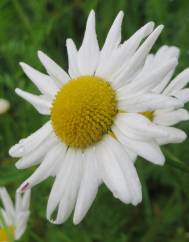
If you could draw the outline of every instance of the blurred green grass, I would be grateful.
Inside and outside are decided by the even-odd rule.
[[[36,53],[40,48],[66,69],[67,65],[67,58],[65,48],[66,38],[70,37],[74,39],[79,47],[82,39],[86,18],[91,8],[96,9],[98,37],[101,47],[108,30],[114,18],[119,10],[124,10],[126,16],[123,25],[123,38],[127,38],[146,22],[152,20],[158,24],[163,23],[165,28],[154,49],[155,50],[163,44],[178,46],[181,50],[180,62],[176,72],[178,72],[189,65],[189,0],[183,0],[107,0],[88,0],[84,1],[80,0],[65,1],[61,0],[41,0],[35,1],[13,0],[0,0],[0,97],[8,99],[11,103],[11,108],[8,113],[0,117],[0,185],[7,185],[13,197],[15,189],[33,170],[17,171],[14,165],[15,161],[9,158],[8,153],[9,147],[38,128],[44,123],[46,118],[40,115],[27,103],[14,94],[14,88],[19,87],[29,91],[36,92],[34,85],[25,77],[18,64],[21,60],[40,70],[44,70],[37,59]],[[50,179],[34,188],[32,199],[32,211],[28,229],[21,241],[26,242],[36,241],[63,242],[183,242],[189,241],[189,178],[188,173],[170,166],[168,161],[164,167],[160,167],[138,160],[137,167],[143,187],[143,201],[138,207],[127,206],[115,199],[105,187],[101,188],[96,200],[84,221],[78,226],[73,225],[71,219],[62,226],[52,225],[45,220],[45,209],[52,180]],[[189,167],[189,139],[182,144],[166,146],[166,151],[170,152],[173,157],[178,157],[185,165]],[[189,126],[186,122],[178,125],[189,134]]]

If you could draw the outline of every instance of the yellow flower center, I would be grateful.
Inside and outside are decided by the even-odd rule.
[[[147,118],[151,121],[153,121],[154,116],[154,112],[148,111],[140,113],[141,114]]]
[[[117,106],[116,95],[114,91],[108,82],[103,79],[99,77],[91,76],[82,76],[71,80],[62,87],[56,96],[52,106],[51,113],[51,119],[53,128],[57,136],[66,144],[73,147],[78,148],[85,148],[97,142],[101,139],[103,135],[109,132],[113,123],[113,119],[118,111]]]
[[[0,229],[0,242],[9,242],[10,241],[10,237],[13,237],[14,233],[14,227],[12,226],[8,226],[5,230],[5,228]]]

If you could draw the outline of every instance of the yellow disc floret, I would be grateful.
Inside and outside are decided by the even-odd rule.
[[[117,105],[116,96],[114,91],[108,82],[99,77],[91,76],[82,76],[71,80],[62,87],[56,96],[52,106],[51,115],[51,119],[53,128],[56,134],[66,145],[82,149],[87,147],[101,140],[102,136],[110,131],[112,126],[114,117],[117,112]]]
[[[154,112],[150,111],[145,111],[147,112],[143,112],[139,113],[141,114],[147,118],[151,121],[153,121],[154,117]]]
[[[0,242],[6,242],[13,241],[13,238],[12,238],[14,235],[14,228],[13,226],[9,226],[6,228],[1,228],[0,231]]]

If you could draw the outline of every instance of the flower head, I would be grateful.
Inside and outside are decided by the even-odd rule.
[[[70,215],[75,207],[74,218],[74,223],[79,223],[86,214],[96,195],[100,184],[105,183],[115,197],[126,203],[137,205],[142,199],[141,187],[134,163],[138,155],[154,163],[162,165],[165,159],[160,149],[158,139],[169,138],[171,134],[163,127],[153,122],[155,110],[177,109],[184,105],[182,101],[171,95],[165,95],[161,92],[153,92],[154,88],[167,77],[169,73],[173,71],[177,64],[177,57],[172,55],[164,61],[160,61],[147,69],[147,65],[150,50],[163,29],[162,24],[154,29],[154,23],[150,22],[145,25],[127,40],[121,43],[121,25],[123,17],[123,11],[119,13],[109,31],[103,47],[99,49],[95,28],[95,12],[90,11],[82,44],[78,51],[72,39],[67,40],[67,47],[69,68],[67,73],[45,54],[39,51],[37,55],[47,71],[48,75],[39,72],[26,64],[21,63],[22,69],[40,91],[42,95],[34,95],[16,88],[16,93],[29,102],[42,114],[50,116],[50,121],[27,138],[23,139],[9,150],[12,157],[21,157],[16,164],[17,168],[21,169],[40,164],[36,171],[20,186],[20,191],[23,192],[49,177],[54,175],[55,179],[49,198],[47,208],[47,216],[53,223],[63,223]],[[56,209],[57,217],[51,219]]]
[[[1,187],[0,190],[0,201],[2,202],[3,208],[0,208],[1,210],[2,220],[4,221],[0,221],[0,241],[4,242],[5,241],[9,241],[9,237],[8,234],[10,234],[16,240],[20,239],[24,232],[25,232],[29,215],[30,195],[30,190],[29,190],[23,195],[19,194],[21,193],[16,193],[15,206],[14,206],[12,201],[6,189],[7,188]]]

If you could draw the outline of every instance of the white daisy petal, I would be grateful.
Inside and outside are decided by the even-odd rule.
[[[159,125],[169,126],[174,125],[182,121],[184,121],[189,120],[189,114],[187,110],[183,109],[178,109],[178,110],[163,112],[160,111],[162,110],[159,110],[154,113],[154,117],[153,122]]]
[[[152,92],[157,93],[162,93],[162,92],[169,82],[174,73],[174,72],[176,68],[176,67],[177,66],[173,67],[171,71],[165,76],[159,84],[152,89]]]
[[[58,65],[50,58],[45,54],[41,51],[38,51],[38,56],[41,62],[44,66],[47,72],[54,80],[58,86],[59,87],[60,87],[67,82],[70,78],[68,74]]]
[[[29,190],[25,192],[27,193],[21,194],[17,192],[16,193],[16,201],[15,208],[16,206],[15,213],[16,211],[15,218],[15,238],[16,240],[20,239],[24,232],[25,232],[27,224],[28,219],[30,214],[29,209],[30,204],[31,190]]]
[[[115,121],[115,125],[126,134],[127,134],[127,128],[132,129],[133,132],[137,134],[144,136],[142,137],[146,136],[151,139],[151,138],[162,137],[166,137],[167,135],[167,133],[159,127],[156,125],[155,125],[149,120],[142,115],[138,114],[131,113],[129,114],[119,114],[116,120]]]
[[[112,84],[115,88],[117,88],[123,85],[124,85],[125,81],[126,80],[130,78],[144,62],[145,59],[152,47],[157,39],[163,28],[163,26],[161,25],[154,30],[144,42],[138,49],[133,56],[129,62],[124,65],[123,64],[122,71],[121,69],[119,76],[118,74],[115,80]]]
[[[127,148],[123,146],[124,149],[128,155],[130,159],[133,163],[135,162],[137,158],[137,154],[128,148]]]
[[[99,48],[97,39],[96,35],[95,26],[95,12],[92,10],[90,13],[87,21],[85,34],[83,40],[83,42],[78,52],[78,65],[81,75],[93,75],[96,69],[99,57]]]
[[[112,146],[108,146],[107,143],[108,138],[105,136],[103,141],[96,145],[96,151],[97,161],[99,168],[100,173],[103,181],[110,190],[113,193],[114,197],[119,198],[122,202],[126,203],[130,203],[131,201],[131,195],[128,187],[123,173],[116,158],[116,156],[113,150],[115,151]]]
[[[22,169],[30,167],[34,165],[35,165],[39,164],[42,160],[47,151],[51,148],[58,143],[58,139],[56,138],[54,134],[49,134],[51,135],[47,136],[45,140],[33,151],[32,151],[26,155],[21,158],[21,159],[17,161],[16,166],[18,169]]]
[[[6,225],[7,224],[9,226],[13,224],[12,216],[11,218],[10,216],[4,209],[0,208],[0,211],[2,215],[3,219]]]
[[[15,240],[19,240],[21,238],[25,231],[27,226],[27,222],[30,214],[29,211],[27,212],[22,213],[24,214],[19,214],[19,215],[16,219],[16,223],[15,221],[16,225],[15,233],[14,237],[15,235]]]
[[[82,155],[81,151],[77,150],[68,149],[63,163],[60,171],[56,178],[49,197],[47,208],[47,218],[52,222],[58,224],[62,223],[68,218],[74,207],[76,200],[77,193],[79,188],[83,166]],[[58,212],[57,216],[55,220],[51,218],[52,213],[54,212],[57,207],[58,205]]]
[[[186,69],[173,79],[166,89],[164,90],[163,94],[166,95],[172,95],[178,91],[179,91],[186,86],[189,81],[189,68]]]
[[[16,88],[15,91],[18,95],[27,101],[34,106],[35,109],[40,113],[44,115],[49,115],[50,113],[51,102],[47,100],[46,100],[41,96],[39,96],[29,93],[18,88]]]
[[[146,58],[148,59],[150,58],[149,62],[147,59],[147,62],[140,73],[138,74],[140,75],[144,75],[146,71],[146,73],[147,73],[154,68],[156,68],[156,66],[162,65],[162,63],[170,62],[168,61],[173,58],[174,58],[178,59],[179,55],[179,51],[180,52],[178,48],[173,46],[174,47],[162,46],[157,52],[157,53],[153,55],[153,61],[151,58],[152,55],[151,54]],[[165,77],[160,79],[161,80],[157,82],[155,88],[154,86],[153,92],[157,93],[161,93],[165,87],[166,87],[170,80],[175,70],[176,66],[175,67],[171,69],[171,70]]]
[[[177,99],[175,98],[162,95],[158,94],[152,94],[148,93],[148,94],[137,95],[132,97],[127,98],[124,100],[119,101],[119,109],[128,112],[139,112],[152,111],[163,108],[175,108],[182,107],[183,105],[183,103]]]
[[[130,192],[131,198],[131,203],[134,205],[136,205],[141,202],[142,198],[142,194],[140,181],[139,181],[137,173],[132,161],[129,158],[129,157],[126,152],[125,153],[122,147],[114,138],[110,137],[109,136],[107,140],[107,144],[110,148],[111,146],[113,150],[112,150],[115,155],[122,171],[124,175],[128,188]]]
[[[41,144],[44,140],[52,131],[52,127],[50,123],[50,121],[48,121],[48,122],[35,132],[26,138],[25,139],[21,139],[18,144],[15,145],[10,148],[9,153],[12,157],[19,157],[24,156],[33,150]]]
[[[160,47],[156,54],[153,56],[155,57],[154,60],[154,65],[161,64],[163,60],[164,61],[167,61],[172,58],[173,58],[173,57],[178,59],[180,52],[180,51],[177,47],[173,46],[169,47],[170,46],[163,46],[161,47]]]
[[[189,88],[183,88],[185,89],[181,89],[181,90],[176,92],[175,94],[174,92],[174,96],[180,100],[184,103],[188,102],[189,100]]]
[[[99,182],[97,166],[96,161],[94,150],[93,148],[86,150],[84,153],[84,169],[80,187],[79,189],[78,196],[75,208],[74,216],[73,220],[75,224],[79,224],[86,214],[96,196],[98,190]]]
[[[155,164],[162,165],[164,164],[165,160],[165,158],[160,149],[157,143],[152,140],[148,141],[149,142],[144,141],[134,140],[128,137],[116,127],[113,127],[113,131],[120,142],[121,143],[127,147],[129,147],[132,151],[136,153],[140,156],[149,161]]]
[[[107,35],[105,42],[101,51],[101,57],[108,57],[110,55],[113,50],[117,48],[121,41],[121,27],[124,15],[123,11],[120,11],[116,17]]]
[[[27,189],[31,188],[36,185],[48,178],[53,173],[51,173],[54,168],[60,161],[61,159],[62,161],[66,151],[66,146],[60,143],[55,146],[49,151],[47,153],[45,156],[44,160],[42,161],[40,165],[30,177],[25,181],[23,183],[20,187],[19,191],[22,191],[25,186],[26,188],[26,183],[27,185]]]
[[[26,191],[24,194],[22,194],[18,195],[18,197],[21,196],[22,197],[22,201],[21,206],[22,210],[28,210],[30,205],[31,194],[31,190]],[[16,201],[17,201],[17,192],[16,194]],[[17,202],[15,203],[17,204]],[[18,208],[19,206],[18,204]],[[19,202],[18,203],[19,204]]]
[[[28,77],[37,87],[43,95],[46,95],[52,97],[57,93],[58,89],[58,88],[55,84],[55,83],[49,76],[42,73],[36,70],[30,66],[26,64],[21,62],[20,65],[25,73]]]
[[[162,129],[164,129],[169,135],[166,137],[162,138],[158,138],[157,141],[160,145],[162,145],[172,143],[180,143],[184,141],[187,137],[186,133],[181,130],[178,129],[173,127],[162,127]]]
[[[14,217],[15,212],[14,210],[14,206],[12,201],[5,187],[0,187],[0,200],[1,200],[5,210],[5,213],[8,214],[8,217],[13,219]]]
[[[153,31],[154,27],[154,22],[150,22],[146,24],[137,31],[126,41],[120,46],[120,49],[127,49],[127,53],[129,57],[130,56],[136,51],[140,44],[143,39],[145,38]]]
[[[66,44],[68,56],[68,61],[69,71],[68,69],[69,75],[72,77],[70,78],[75,78],[79,76],[80,74],[78,67],[77,56],[78,54],[75,44],[72,39],[67,39]]]
[[[64,223],[70,215],[72,211],[74,208],[76,202],[77,196],[78,191],[80,183],[82,170],[82,160],[77,160],[79,161],[76,167],[74,167],[73,174],[74,175],[71,179],[68,186],[64,192],[63,193],[62,198],[59,205],[58,211],[57,218],[54,222],[54,223],[59,224]]]
[[[123,11],[120,11],[114,21],[107,35],[103,48],[101,49],[100,56],[99,64],[95,75],[104,76],[104,66],[107,62],[113,51],[119,46],[121,39],[121,26],[123,19],[124,15]],[[113,57],[112,59],[114,59]]]
[[[173,59],[170,59],[165,65],[164,63],[156,68],[155,68],[147,74],[143,76],[139,76],[137,79],[130,83],[117,90],[120,99],[122,99],[122,96],[128,96],[134,93],[142,93],[151,91],[152,88],[160,81],[177,65],[177,61],[174,57]]]
[[[97,70],[96,75],[102,76],[103,77],[109,81],[110,83],[114,82],[116,78],[119,73],[118,72],[125,63],[129,61],[132,55],[135,51],[139,45],[143,38],[144,38],[149,34],[150,34],[153,29],[154,24],[151,22],[144,26],[134,34],[131,38],[126,41],[121,45],[113,52],[111,58],[107,55],[106,59],[103,64],[101,70]]]
[[[117,51],[117,56],[114,57],[114,65],[118,67],[119,67],[119,72],[114,71],[112,76],[110,78],[111,81],[115,80],[117,75],[122,71],[122,67],[126,65],[130,60],[132,56],[135,52],[139,46],[142,40],[152,32],[154,27],[154,23],[153,22],[149,22],[141,28],[132,36],[119,47]]]

